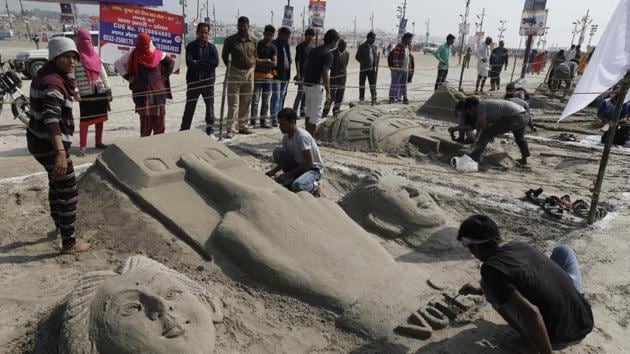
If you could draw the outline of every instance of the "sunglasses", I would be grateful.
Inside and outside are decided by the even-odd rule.
[[[460,240],[461,244],[465,247],[476,244],[482,244],[491,241],[491,239],[481,240],[464,237],[463,236]]]

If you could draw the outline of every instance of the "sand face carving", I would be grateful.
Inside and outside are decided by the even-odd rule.
[[[356,188],[346,195],[339,203],[344,210],[359,224],[382,237],[402,239],[415,246],[421,245],[434,235],[431,246],[444,250],[456,246],[455,238],[457,230],[449,225],[447,213],[438,206],[428,193],[413,186],[404,178],[386,172],[369,176],[362,179]]]
[[[207,257],[219,251],[254,279],[286,293],[293,294],[312,303],[330,308],[342,314],[340,324],[352,330],[376,337],[392,335],[395,327],[420,305],[417,299],[430,295],[431,290],[426,284],[430,265],[396,262],[381,244],[381,240],[358,225],[335,202],[316,198],[307,193],[293,193],[283,188],[259,171],[251,168],[240,158],[225,146],[209,139],[200,131],[189,131],[119,143],[109,147],[97,161],[97,172],[102,172],[150,213]],[[165,169],[150,169],[145,162],[157,160]]]
[[[119,273],[104,271],[91,272],[84,275],[68,298],[64,315],[59,346],[59,351],[63,353],[123,354],[144,352],[149,353],[213,353],[215,343],[215,333],[214,322],[222,321],[221,307],[217,299],[211,296],[202,286],[183,275],[143,256],[133,256],[128,259]]]

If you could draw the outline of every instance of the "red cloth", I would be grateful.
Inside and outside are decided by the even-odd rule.
[[[164,133],[165,129],[165,114],[164,110],[161,110],[161,114],[157,115],[140,115],[140,129],[141,137],[150,136],[152,132],[154,136],[155,135]]]
[[[84,148],[85,147],[87,146],[88,125],[81,125],[80,128],[80,147]],[[97,144],[102,143],[102,139],[104,124],[101,122],[95,124],[95,143]]]
[[[93,45],[90,32],[82,28],[78,30],[77,37],[77,47],[79,51],[82,65],[84,66],[87,76],[89,85],[92,86],[94,81],[96,81],[100,77],[102,66],[101,58],[96,52]]]
[[[130,76],[136,76],[138,72],[138,64],[150,69],[156,68],[159,65],[163,55],[163,53],[155,48],[149,35],[145,33],[140,33],[137,38],[136,45],[129,58],[128,68]]]

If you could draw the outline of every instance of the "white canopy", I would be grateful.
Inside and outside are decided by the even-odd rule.
[[[619,82],[630,69],[630,0],[621,0],[618,5],[603,34],[583,75],[577,84],[574,94],[570,98],[559,120],[560,121],[574,113],[581,110],[587,106],[601,94]],[[626,97],[625,102],[630,101],[630,94]]]

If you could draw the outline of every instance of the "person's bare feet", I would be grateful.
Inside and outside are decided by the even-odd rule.
[[[77,240],[71,247],[65,248],[62,249],[62,253],[67,254],[71,254],[85,252],[90,251],[94,249],[94,245],[82,240]]]

